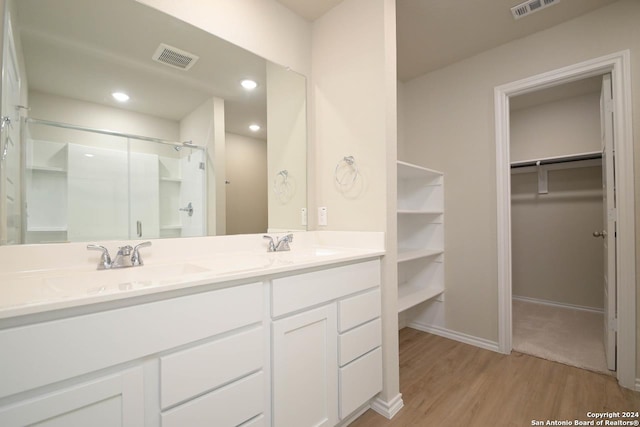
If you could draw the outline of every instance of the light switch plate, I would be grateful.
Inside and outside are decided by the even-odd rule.
[[[318,225],[321,226],[327,226],[328,222],[327,215],[327,207],[319,207],[318,210]]]

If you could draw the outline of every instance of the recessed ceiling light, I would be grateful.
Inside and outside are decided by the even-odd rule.
[[[249,129],[254,132],[258,132],[256,131],[260,130],[260,126],[256,124],[253,124],[249,126]]]
[[[125,102],[129,100],[130,98],[126,93],[120,92],[115,92],[113,93],[112,94],[113,98],[120,102]]]
[[[90,157],[94,157],[94,154],[87,153],[83,154],[87,157],[92,158]]]
[[[248,79],[246,79],[241,81],[241,86],[247,90],[252,90],[256,88],[257,87],[257,83],[255,81]]]

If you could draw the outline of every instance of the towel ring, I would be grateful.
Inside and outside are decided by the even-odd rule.
[[[290,195],[291,189],[291,183],[289,179],[289,174],[287,170],[280,170],[276,175],[274,179],[273,186],[273,190],[275,194],[277,199],[282,203],[286,203]]]
[[[336,182],[338,186],[343,187],[349,187],[353,185],[358,177],[359,171],[357,164],[353,156],[346,156],[337,163],[334,173]],[[348,169],[341,174],[338,172],[342,169]]]
[[[281,194],[286,192],[288,181],[288,170],[280,170],[276,175],[274,179],[273,187],[276,194]]]

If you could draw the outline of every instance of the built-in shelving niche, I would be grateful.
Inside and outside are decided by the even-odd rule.
[[[398,231],[398,311],[402,312],[417,305],[442,295],[445,289],[444,280],[444,178],[441,172],[404,162],[398,161]]]

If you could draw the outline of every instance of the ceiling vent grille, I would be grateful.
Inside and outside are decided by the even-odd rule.
[[[191,68],[199,58],[198,56],[180,49],[161,43],[155,52],[152,58],[156,61],[172,67],[184,70],[187,70]]]
[[[515,6],[511,8],[512,16],[513,14],[514,19],[519,19],[526,16],[550,6],[559,3],[560,0],[529,0]]]

